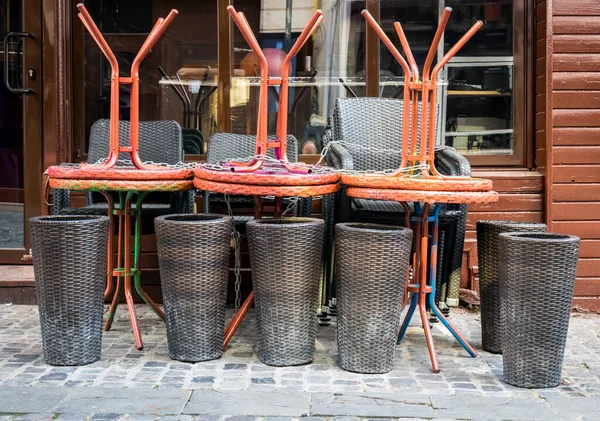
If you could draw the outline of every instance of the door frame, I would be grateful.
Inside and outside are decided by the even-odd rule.
[[[42,208],[41,184],[42,178],[42,149],[43,99],[42,46],[43,42],[42,25],[42,0],[22,0],[22,31],[31,33],[34,38],[25,38],[23,42],[23,87],[33,90],[33,94],[22,94],[23,114],[23,162],[24,230],[24,248],[0,249],[0,264],[22,264],[24,256],[30,254],[28,219],[41,214]],[[35,68],[36,76],[33,81],[27,75],[29,66]]]

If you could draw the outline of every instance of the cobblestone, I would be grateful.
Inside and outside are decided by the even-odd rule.
[[[332,325],[319,327],[314,363],[293,367],[270,367],[259,362],[256,352],[256,319],[252,311],[244,321],[220,360],[193,364],[169,360],[165,326],[145,306],[138,306],[137,310],[144,339],[144,351],[135,349],[127,312],[120,308],[111,332],[104,332],[102,358],[98,362],[82,367],[50,367],[43,362],[38,314],[36,306],[9,306],[0,308],[0,401],[0,421],[21,419],[96,420],[149,420],[157,417],[147,413],[125,413],[105,414],[86,408],[87,413],[73,413],[76,405],[63,407],[64,413],[54,411],[62,401],[79,389],[97,390],[122,391],[135,388],[133,396],[153,392],[190,394],[190,401],[207,402],[201,394],[210,392],[229,393],[233,400],[229,404],[219,401],[219,413],[202,410],[208,415],[165,413],[159,417],[166,420],[244,421],[358,421],[357,417],[424,416],[434,419],[460,419],[468,414],[473,420],[497,415],[488,410],[495,405],[504,408],[503,398],[533,405],[523,413],[535,416],[534,408],[540,409],[539,417],[557,413],[562,420],[571,402],[576,403],[581,420],[590,412],[595,420],[600,408],[600,315],[574,314],[571,320],[563,370],[563,383],[555,389],[529,391],[502,383],[502,356],[481,351],[479,320],[472,314],[460,309],[452,309],[451,320],[480,353],[478,358],[470,359],[439,323],[432,326],[442,372],[438,374],[432,373],[421,326],[411,325],[404,340],[396,349],[396,361],[392,372],[381,375],[364,375],[343,371],[336,364],[337,355],[334,318]],[[265,405],[276,404],[281,394],[300,394],[302,402],[311,402],[310,410],[298,408],[298,412],[284,418],[268,417],[269,413],[260,413],[261,406],[247,396],[264,396]],[[380,408],[369,414],[370,399],[350,398],[357,394],[368,396],[417,396],[429,403],[394,402],[390,405],[380,399],[380,405],[388,405],[387,410]],[[44,406],[45,400],[5,400],[16,390],[47,394],[53,406]],[[242,414],[244,405],[252,405],[254,413],[249,417],[228,417],[226,412]],[[457,412],[453,402],[473,402],[464,414]],[[349,403],[354,412],[345,412],[341,403]],[[324,414],[313,412],[317,402]],[[409,411],[400,415],[395,412],[398,408]],[[506,412],[507,419],[521,419]],[[331,418],[342,413],[351,417]],[[94,397],[102,402],[103,392]],[[239,403],[234,396],[246,396]],[[332,393],[339,398],[324,399]],[[109,401],[104,412],[111,412]],[[290,405],[300,403],[289,399]],[[271,415],[283,413],[272,410]]]

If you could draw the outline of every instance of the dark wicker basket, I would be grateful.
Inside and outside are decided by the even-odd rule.
[[[343,223],[336,225],[336,279],[338,303],[338,326],[337,333],[339,366],[345,370],[363,373],[384,373],[390,371],[394,364],[394,355],[400,323],[402,302],[409,264],[413,232],[406,228],[374,224],[358,223]]]
[[[505,232],[546,232],[546,225],[541,223],[525,223],[513,221],[495,220],[477,221],[477,241],[481,315],[482,346],[484,350],[494,353],[502,353],[502,325],[500,316],[501,310],[499,269],[499,261],[504,251],[499,246],[499,234]]]
[[[308,218],[277,218],[251,221],[247,223],[249,251],[252,271],[252,279],[258,316],[258,358],[265,364],[277,366],[299,365],[311,362],[314,358],[319,289],[322,266],[322,251],[325,225],[323,220]]]
[[[108,216],[72,216],[46,216],[31,218],[29,222],[30,235],[42,337],[44,359],[47,364],[64,366],[90,364],[100,359],[101,355],[104,291],[106,278],[109,220]]]
[[[579,237],[546,233],[504,233],[499,235],[499,247],[503,251],[500,262],[501,298],[503,302],[501,310],[504,329],[502,348],[503,348],[504,381],[517,387],[536,388],[545,388],[557,386],[561,381],[561,372],[568,327],[578,259]]]
[[[168,340],[169,354],[172,359],[191,362],[205,361],[221,357],[223,352],[225,314],[231,235],[233,228],[232,217],[208,214],[179,214],[159,217],[155,219],[155,226]]]

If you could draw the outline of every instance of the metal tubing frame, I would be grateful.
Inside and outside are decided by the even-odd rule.
[[[260,70],[260,83],[259,106],[257,125],[257,136],[255,152],[256,157],[265,157],[269,148],[274,148],[276,157],[286,169],[293,173],[307,173],[307,170],[288,161],[286,147],[288,111],[289,73],[291,62],[323,20],[322,11],[317,9],[309,21],[282,63],[282,78],[270,77],[266,58],[247,20],[242,12],[238,12],[231,4],[227,9],[231,17],[249,45],[258,58]],[[280,86],[279,103],[277,114],[277,127],[276,132],[277,140],[273,142],[268,142],[267,135],[268,103],[268,86]],[[255,158],[247,162],[231,162],[231,172],[254,172],[262,167],[265,159]]]
[[[436,305],[435,301],[437,266],[437,254],[439,231],[439,213],[441,209],[441,204],[435,205],[432,216],[429,216],[430,205],[426,203],[422,206],[416,206],[415,215],[412,219],[415,223],[414,232],[419,234],[415,236],[415,258],[413,264],[418,264],[414,271],[418,283],[409,285],[408,290],[411,296],[409,309],[400,329],[397,342],[400,343],[404,336],[415,311],[418,307],[429,352],[433,372],[438,373],[440,369],[427,313],[427,305],[450,332],[471,357],[476,357],[477,353],[452,324],[446,318]],[[433,222],[431,249],[429,253],[429,222]]]
[[[111,263],[110,272],[117,277],[116,287],[105,324],[105,331],[110,331],[118,305],[124,294],[127,305],[137,349],[143,349],[143,343],[133,300],[133,289],[144,300],[163,321],[165,320],[164,313],[142,288],[141,283],[141,273],[139,257],[140,247],[142,217],[142,206],[144,198],[151,192],[141,192],[131,191],[120,193],[120,205],[118,210],[112,210],[119,216],[119,231],[117,266],[114,270]],[[131,225],[131,219],[135,215],[135,221],[133,241],[133,263],[131,253],[132,244]],[[133,208],[134,198],[136,194],[135,209]],[[123,282],[120,281],[123,276]]]
[[[225,350],[236,331],[248,312],[254,301],[254,294],[252,290],[226,327],[223,348]],[[261,196],[254,196],[254,219],[262,219],[263,213],[263,202]],[[281,205],[283,197],[277,196],[275,200],[274,217],[281,217],[282,206]]]
[[[159,18],[140,49],[132,64],[130,77],[120,77],[117,59],[88,12],[82,2],[77,5],[79,12],[78,16],[111,65],[110,129],[109,155],[105,163],[94,166],[104,169],[109,169],[115,167],[120,152],[128,152],[136,169],[167,169],[164,167],[144,165],[139,156],[139,68],[141,63],[178,14],[177,9],[172,9],[165,19]],[[130,117],[130,146],[120,148],[119,143],[119,84],[131,84],[130,99],[131,104]]]
[[[424,65],[422,80],[419,80],[418,68],[406,37],[400,23],[395,21],[394,26],[409,64],[405,60],[370,13],[366,10],[362,10],[362,15],[401,66],[405,75],[404,92],[404,106],[402,144],[402,158],[400,168],[391,176],[400,176],[406,174],[407,165],[419,165],[421,175],[426,178],[447,179],[464,179],[470,177],[460,176],[446,176],[439,173],[435,166],[435,130],[437,126],[436,110],[437,90],[437,77],[439,72],[443,67],[472,37],[484,24],[480,21],[476,22],[443,57],[431,71],[431,67],[441,39],[452,10],[450,7],[446,7],[442,15]],[[420,140],[417,132],[418,124],[419,97],[421,101],[421,113]],[[410,110],[410,134],[408,128],[409,108]]]

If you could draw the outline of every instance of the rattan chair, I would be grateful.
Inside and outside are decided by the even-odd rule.
[[[356,171],[397,169],[400,165],[401,153],[401,139],[403,120],[403,100],[389,98],[365,98],[341,98],[336,101],[331,129],[323,141],[328,143],[334,139],[342,143],[331,143],[327,159],[328,164],[336,168]],[[444,257],[438,268],[439,290],[442,284],[446,284],[447,289],[451,289],[451,278],[459,281],[466,224],[467,205],[446,205],[440,213],[440,228],[447,227],[444,236],[444,243],[440,242],[439,251]],[[404,220],[404,210],[398,202],[390,201],[379,201],[349,198],[343,185],[336,199],[336,222],[365,222],[391,224],[397,224]],[[435,163],[440,173],[448,175],[471,175],[470,163],[451,147],[439,147],[435,153]]]
[[[184,160],[181,128],[176,121],[141,121],[139,125],[139,138],[140,156],[143,161],[174,165]],[[143,220],[142,225],[143,232],[149,230],[153,232],[153,219],[157,216],[174,213],[193,213],[195,196],[193,191],[165,193],[153,193],[149,195],[142,209]],[[105,215],[107,211],[107,205],[101,194],[91,192],[86,193],[86,206],[82,208],[70,208],[70,191],[62,189],[53,189],[53,213],[57,215],[68,214]],[[109,155],[109,140],[110,120],[102,119],[95,122],[91,129],[87,163],[95,163]],[[129,146],[129,121],[120,121],[119,132],[119,142],[121,146]],[[130,159],[128,153],[121,153],[119,158],[125,160]],[[120,201],[115,196],[116,207]],[[122,162],[116,165],[124,165]]]

